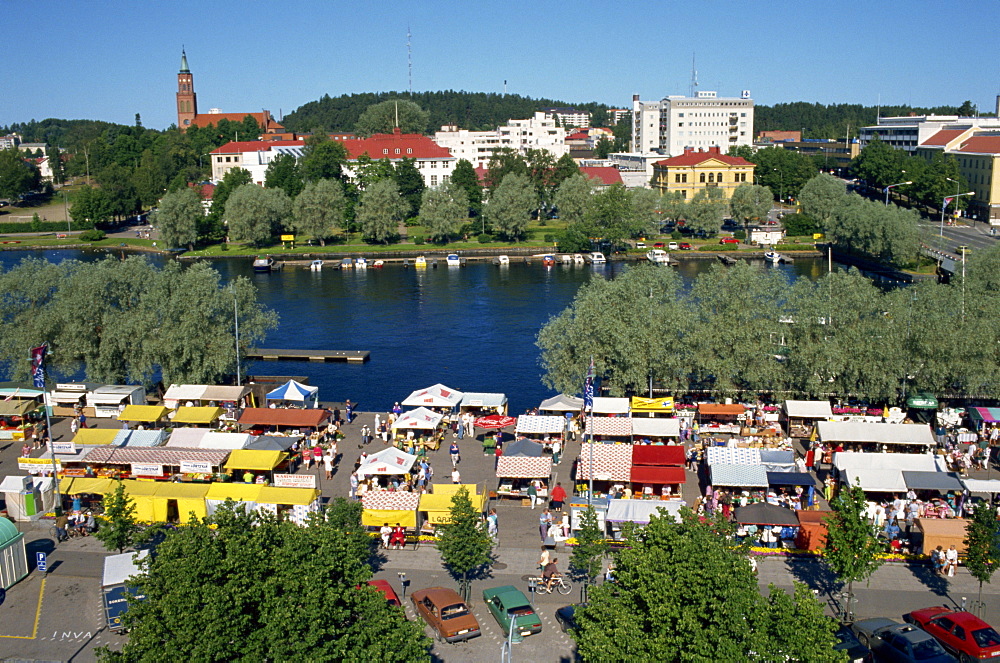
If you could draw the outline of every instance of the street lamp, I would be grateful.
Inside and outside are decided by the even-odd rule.
[[[888,206],[890,191],[891,188],[900,186],[905,185],[909,185],[913,183],[912,181],[905,182],[889,185],[885,187],[885,206]]]
[[[961,183],[957,180],[953,179],[949,177],[946,177],[945,179],[956,184],[956,197],[957,197],[960,189],[960,185]],[[958,212],[958,206],[956,201],[956,204],[955,211]]]
[[[783,203],[783,171],[778,168],[772,168],[773,171],[779,172],[779,203]]]
[[[949,201],[949,197],[944,197],[941,208],[940,235],[943,239],[944,236],[943,233],[945,213],[945,209]],[[972,191],[970,192],[961,193],[957,193],[953,199],[953,200],[957,200],[961,196],[970,196],[976,193]]]

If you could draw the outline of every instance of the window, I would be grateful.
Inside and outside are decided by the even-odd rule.
[[[438,176],[436,175],[431,175],[430,178],[430,185],[435,187],[438,183]]]
[[[681,190],[680,193],[681,193],[681,197],[682,199],[686,199],[687,197],[687,191],[685,190]]]
[[[412,154],[412,148],[407,148],[407,154]]]
[[[709,183],[713,183],[715,182],[715,178],[714,173],[709,173],[708,176],[708,181]]]
[[[681,176],[678,172],[678,174],[675,174],[675,183],[681,183]]]
[[[721,172],[717,173],[717,182],[721,183],[722,181],[723,183],[723,174],[724,173]]]
[[[400,148],[395,148],[394,152],[398,155],[398,154],[402,153],[401,152]]]
[[[682,183],[687,183],[687,174],[685,173],[683,174],[682,175]]]
[[[389,152],[387,148],[382,150],[384,155],[388,155]]]
[[[705,183],[706,181],[706,175],[705,173],[701,173],[700,176],[700,183]]]

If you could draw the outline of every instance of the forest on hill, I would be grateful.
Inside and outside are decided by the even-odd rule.
[[[858,104],[836,104],[826,105],[817,103],[799,102],[780,103],[773,106],[757,105],[754,110],[754,133],[765,131],[793,131],[804,130],[803,138],[844,138],[850,132],[850,137],[857,137],[859,127],[875,125],[878,117],[936,114],[941,115],[973,115],[976,109],[967,100],[962,106],[914,107],[904,105],[898,106],[865,106]]]

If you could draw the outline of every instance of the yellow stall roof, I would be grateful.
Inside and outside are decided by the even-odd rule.
[[[126,406],[118,418],[119,421],[137,422],[150,423],[157,422],[165,417],[168,412],[168,408],[162,406],[142,405],[135,405],[131,404]]]
[[[214,422],[221,416],[224,411],[222,407],[179,407],[172,418],[173,423],[178,424],[208,424]]]
[[[261,484],[231,483],[211,483],[205,497],[206,500],[224,501],[229,497],[235,501],[257,502],[260,495],[261,491],[265,486]]]
[[[418,511],[427,512],[429,521],[434,524],[437,524],[448,519],[452,505],[452,494],[434,493],[421,494]],[[472,485],[469,495],[473,508],[480,512],[485,508],[486,495],[477,495],[473,492],[476,486]]]
[[[210,484],[204,483],[188,483],[166,482],[158,482],[156,496],[160,498],[171,499],[204,499],[209,490]]]
[[[447,495],[449,502],[452,495],[458,493],[461,488],[465,488],[470,496],[471,497],[476,495],[478,486],[475,484],[432,484],[431,488],[431,492],[436,495]]]
[[[104,495],[114,490],[115,484],[115,480],[104,478],[67,477],[61,479],[59,485],[60,491],[63,495],[88,494],[97,494]]]
[[[274,450],[247,450],[239,449],[231,452],[225,465],[225,469],[230,470],[236,469],[265,471],[272,470],[276,467],[286,458],[286,454],[280,451]]]
[[[257,501],[266,504],[289,505],[308,505],[313,503],[320,495],[320,491],[316,489],[285,487],[278,487],[264,486]]]
[[[632,396],[630,406],[632,412],[664,412],[669,413],[673,412],[675,406],[673,397],[652,398]]]
[[[79,446],[111,445],[120,431],[119,429],[83,428],[78,430],[73,439],[73,444]]]

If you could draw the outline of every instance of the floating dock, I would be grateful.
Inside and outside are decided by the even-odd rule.
[[[258,348],[244,354],[244,358],[271,361],[285,361],[336,362],[361,363],[367,362],[370,358],[370,351],[364,351],[307,350]]]

